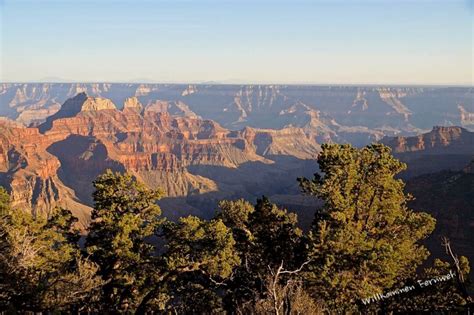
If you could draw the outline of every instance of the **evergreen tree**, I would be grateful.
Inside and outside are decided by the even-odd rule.
[[[231,201],[223,201],[219,204],[220,210],[217,216],[232,230],[236,243],[237,248],[242,264],[235,269],[233,279],[226,285],[227,291],[226,302],[228,310],[232,312],[239,307],[243,307],[248,311],[255,308],[255,304],[267,294],[267,281],[272,271],[277,269],[282,264],[287,268],[293,268],[300,263],[302,250],[301,246],[302,232],[297,226],[297,219],[296,215],[279,208],[270,202],[268,198],[264,197],[256,202],[258,203],[254,206],[243,200]]]
[[[257,260],[259,266],[267,270],[269,267],[273,268],[280,265],[283,262],[286,268],[294,268],[299,262],[297,258],[298,257],[303,234],[298,225],[297,215],[286,210],[278,207],[267,198],[263,197],[262,199],[258,199],[254,210],[249,216],[249,226],[255,239],[253,250],[259,254]]]
[[[150,238],[154,236],[162,223],[161,211],[155,202],[163,195],[160,191],[148,189],[128,174],[124,175],[107,170],[104,174],[99,176],[93,183],[95,190],[93,194],[94,206],[92,213],[92,222],[89,228],[85,245],[85,249],[91,260],[100,266],[100,274],[106,282],[103,288],[103,307],[107,310],[113,310],[131,311],[137,306],[141,298],[140,294],[150,274],[154,272],[155,248],[150,242]]]
[[[165,309],[177,313],[217,313],[222,311],[221,291],[225,288],[224,283],[233,273],[234,268],[240,264],[240,259],[234,247],[235,243],[231,230],[219,219],[207,221],[193,216],[179,218],[177,223],[169,222],[164,227],[163,232],[166,242],[166,250],[162,257],[164,266],[159,288],[167,287],[167,291],[164,292],[168,298]]]
[[[102,309],[141,313],[152,311],[181,310],[199,309],[199,304],[187,305],[183,304],[202,287],[204,296],[213,293],[212,282],[229,277],[235,265],[239,264],[239,257],[235,254],[232,233],[220,220],[205,221],[192,216],[179,219],[178,223],[166,222],[160,217],[161,211],[155,203],[162,194],[158,191],[150,190],[127,174],[123,175],[109,171],[94,180],[94,208],[85,247],[92,260],[100,266],[99,274],[107,281],[102,290]],[[157,246],[164,243],[162,249]]]
[[[390,154],[390,149],[380,144],[371,145],[361,149],[356,149],[349,145],[324,144],[317,163],[324,176],[315,175],[314,180],[300,179],[300,184],[304,192],[315,196],[324,201],[324,206],[318,211],[308,239],[308,255],[311,261],[307,275],[314,298],[325,302],[330,310],[349,310],[355,308],[360,299],[366,298],[390,288],[415,274],[415,270],[429,254],[426,248],[419,245],[419,241],[427,237],[434,230],[435,220],[426,213],[415,212],[407,208],[407,202],[412,197],[404,193],[404,182],[394,177],[407,167]]]
[[[86,259],[81,257],[77,243],[70,241],[77,238],[77,233],[73,229],[70,211],[62,209],[57,209],[53,217],[49,219],[39,216],[35,218],[29,213],[19,210],[12,210],[7,206],[8,212],[0,218],[1,245],[0,252],[0,309],[16,312],[30,311],[35,312],[66,311],[79,311],[83,306],[93,302],[99,287],[102,285],[102,281],[96,274],[98,267]]]

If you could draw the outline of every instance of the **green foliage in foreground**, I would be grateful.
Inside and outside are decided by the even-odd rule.
[[[98,274],[99,269],[97,265],[93,263],[81,254],[77,242],[76,233],[72,230],[72,226],[75,221],[68,210],[58,209],[55,215],[49,219],[39,217],[34,219],[30,214],[20,211],[11,211],[1,218],[0,227],[1,242],[0,247],[0,308],[4,310],[35,311],[44,311],[60,309],[66,309],[78,311],[88,303],[94,301],[104,282]]]
[[[404,184],[401,180],[393,178],[407,166],[394,158],[388,147],[376,144],[359,150],[347,145],[323,145],[323,150],[318,161],[323,177],[316,175],[314,180],[300,179],[304,191],[322,199],[326,203],[319,212],[309,236],[308,256],[312,259],[307,276],[317,289],[313,294],[329,303],[331,307],[347,311],[355,307],[357,301],[383,291],[384,288],[391,287],[415,275],[416,268],[430,255],[426,248],[417,244],[434,230],[435,220],[426,213],[417,213],[407,208],[407,201],[411,198],[403,193]]]
[[[360,303],[361,299],[404,285],[418,277],[433,277],[455,267],[440,260],[417,276],[415,271],[429,254],[419,242],[428,236],[434,228],[434,219],[428,215],[408,209],[406,203],[411,198],[403,193],[403,181],[393,178],[406,166],[391,156],[389,149],[381,145],[373,145],[359,150],[347,145],[324,145],[318,162],[323,175],[310,180],[300,179],[302,190],[324,201],[324,206],[317,211],[311,230],[306,234],[299,228],[296,215],[278,207],[264,197],[254,205],[243,200],[221,201],[215,217],[211,221],[189,216],[172,223],[164,219],[156,202],[162,195],[160,191],[149,189],[129,175],[108,171],[94,181],[94,208],[84,247],[78,247],[79,235],[74,229],[75,219],[69,211],[59,208],[51,218],[34,217],[28,213],[10,208],[9,197],[5,190],[0,190],[0,310],[46,312],[98,312],[204,314],[314,314],[341,312],[361,313],[402,309],[406,311],[453,309],[470,301],[454,280],[420,293],[366,306]],[[467,259],[461,257],[458,262],[459,276],[465,276],[469,271]]]
[[[95,190],[93,194],[94,208],[91,215],[93,220],[90,226],[85,245],[85,251],[92,261],[100,267],[100,275],[106,282],[102,291],[103,308],[112,308],[117,310],[134,308],[140,298],[140,293],[147,284],[146,280],[148,276],[154,269],[154,246],[146,239],[153,236],[163,221],[160,217],[161,211],[155,203],[161,196],[160,192],[147,189],[144,185],[135,181],[130,174],[122,175],[109,171],[98,177],[93,183]]]

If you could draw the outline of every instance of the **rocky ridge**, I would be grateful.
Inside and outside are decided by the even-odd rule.
[[[441,170],[446,170],[459,171],[474,159],[474,133],[462,127],[449,127],[435,126],[430,132],[411,137],[390,137],[384,138],[381,142],[391,147],[395,156],[408,164],[408,169],[403,174],[406,178],[426,174],[437,172]]]

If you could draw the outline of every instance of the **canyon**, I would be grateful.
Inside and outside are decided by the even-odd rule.
[[[241,130],[228,130],[213,121],[191,116],[176,116],[153,105],[143,107],[136,97],[127,98],[122,109],[117,109],[111,100],[80,93],[65,102],[61,109],[36,127],[25,127],[18,123],[6,120],[0,121],[0,184],[10,190],[14,207],[28,209],[35,213],[49,214],[56,207],[64,207],[72,210],[83,226],[87,225],[91,205],[92,183],[95,178],[107,169],[130,173],[150,187],[161,189],[168,198],[164,199],[162,205],[168,216],[176,217],[188,212],[203,216],[212,216],[216,200],[235,197],[255,198],[261,195],[274,195],[285,203],[285,195],[297,195],[296,176],[309,174],[321,146],[301,128],[289,127],[278,130],[246,127]],[[290,175],[294,180],[288,181]]]
[[[441,245],[443,237],[448,237],[455,246],[456,250],[461,253],[472,261],[474,260],[474,248],[472,240],[474,236],[474,158],[472,155],[472,160],[461,169],[457,170],[439,170],[435,172],[421,175],[408,180],[406,190],[416,198],[410,202],[409,206],[419,210],[428,212],[436,218],[437,224],[433,234],[427,239],[427,244],[434,255],[440,257],[444,254],[444,249]]]
[[[93,180],[106,169],[129,172],[152,188],[161,188],[166,196],[160,203],[166,215],[175,219],[186,212],[208,217],[214,213],[217,202],[224,198],[245,198],[252,201],[264,195],[299,214],[303,221],[310,222],[317,203],[312,198],[301,195],[296,181],[297,177],[310,176],[317,171],[316,157],[323,142],[351,143],[360,146],[379,141],[391,147],[395,156],[408,164],[408,169],[400,175],[406,180],[441,171],[459,171],[469,163],[474,155],[473,118],[474,108],[472,88],[450,87],[394,87],[235,85],[124,84],[114,83],[2,83],[0,87],[0,168],[0,184],[11,192],[14,206],[38,213],[50,213],[57,205],[71,209],[84,227],[88,224]]]
[[[255,86],[156,85],[148,84],[1,84],[0,91],[0,184],[10,192],[14,208],[30,211],[36,215],[50,215],[57,206],[70,209],[79,220],[79,227],[85,229],[89,223],[94,179],[107,169],[130,173],[151,188],[162,190],[165,196],[159,203],[165,215],[173,220],[188,213],[208,218],[214,214],[219,200],[244,198],[253,202],[264,194],[281,206],[297,213],[304,228],[308,228],[320,203],[313,198],[301,194],[296,179],[301,176],[310,177],[318,171],[316,161],[322,142],[351,143],[359,147],[377,141],[391,147],[393,154],[409,166],[400,175],[407,183],[407,190],[417,198],[409,204],[413,209],[428,211],[437,218],[439,225],[428,243],[431,250],[439,250],[439,237],[449,235],[469,257],[473,258],[469,231],[473,225],[472,212],[474,143],[472,90],[468,88],[406,88],[356,87]]]
[[[109,99],[121,109],[125,106],[125,99],[135,97],[141,105],[157,111],[165,111],[173,115],[189,117],[200,117],[207,120],[213,120],[229,130],[239,130],[246,127],[266,129],[279,129],[287,127],[304,128],[306,133],[312,133],[320,143],[329,141],[340,142],[347,142],[360,146],[379,140],[385,136],[414,135],[429,131],[433,126],[460,126],[472,131],[474,127],[474,92],[472,87],[362,86],[316,86],[294,85],[246,85],[111,83],[0,83],[0,115],[28,126],[37,126],[59,110],[62,104],[79,93],[85,92],[92,97],[100,97]]]

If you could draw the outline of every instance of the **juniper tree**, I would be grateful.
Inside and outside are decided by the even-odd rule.
[[[101,267],[99,273],[107,283],[103,287],[102,309],[141,313],[156,311],[182,311],[199,305],[186,305],[188,297],[192,296],[194,287],[205,284],[205,291],[212,295],[212,279],[223,279],[230,276],[234,266],[239,263],[239,258],[234,250],[234,242],[231,231],[219,220],[206,221],[192,216],[179,219],[178,223],[168,222],[161,218],[161,210],[155,203],[161,196],[161,191],[149,189],[130,175],[108,171],[94,181],[94,208],[92,212],[92,221],[86,241],[85,248],[91,259]],[[183,286],[183,280],[188,281]]]

